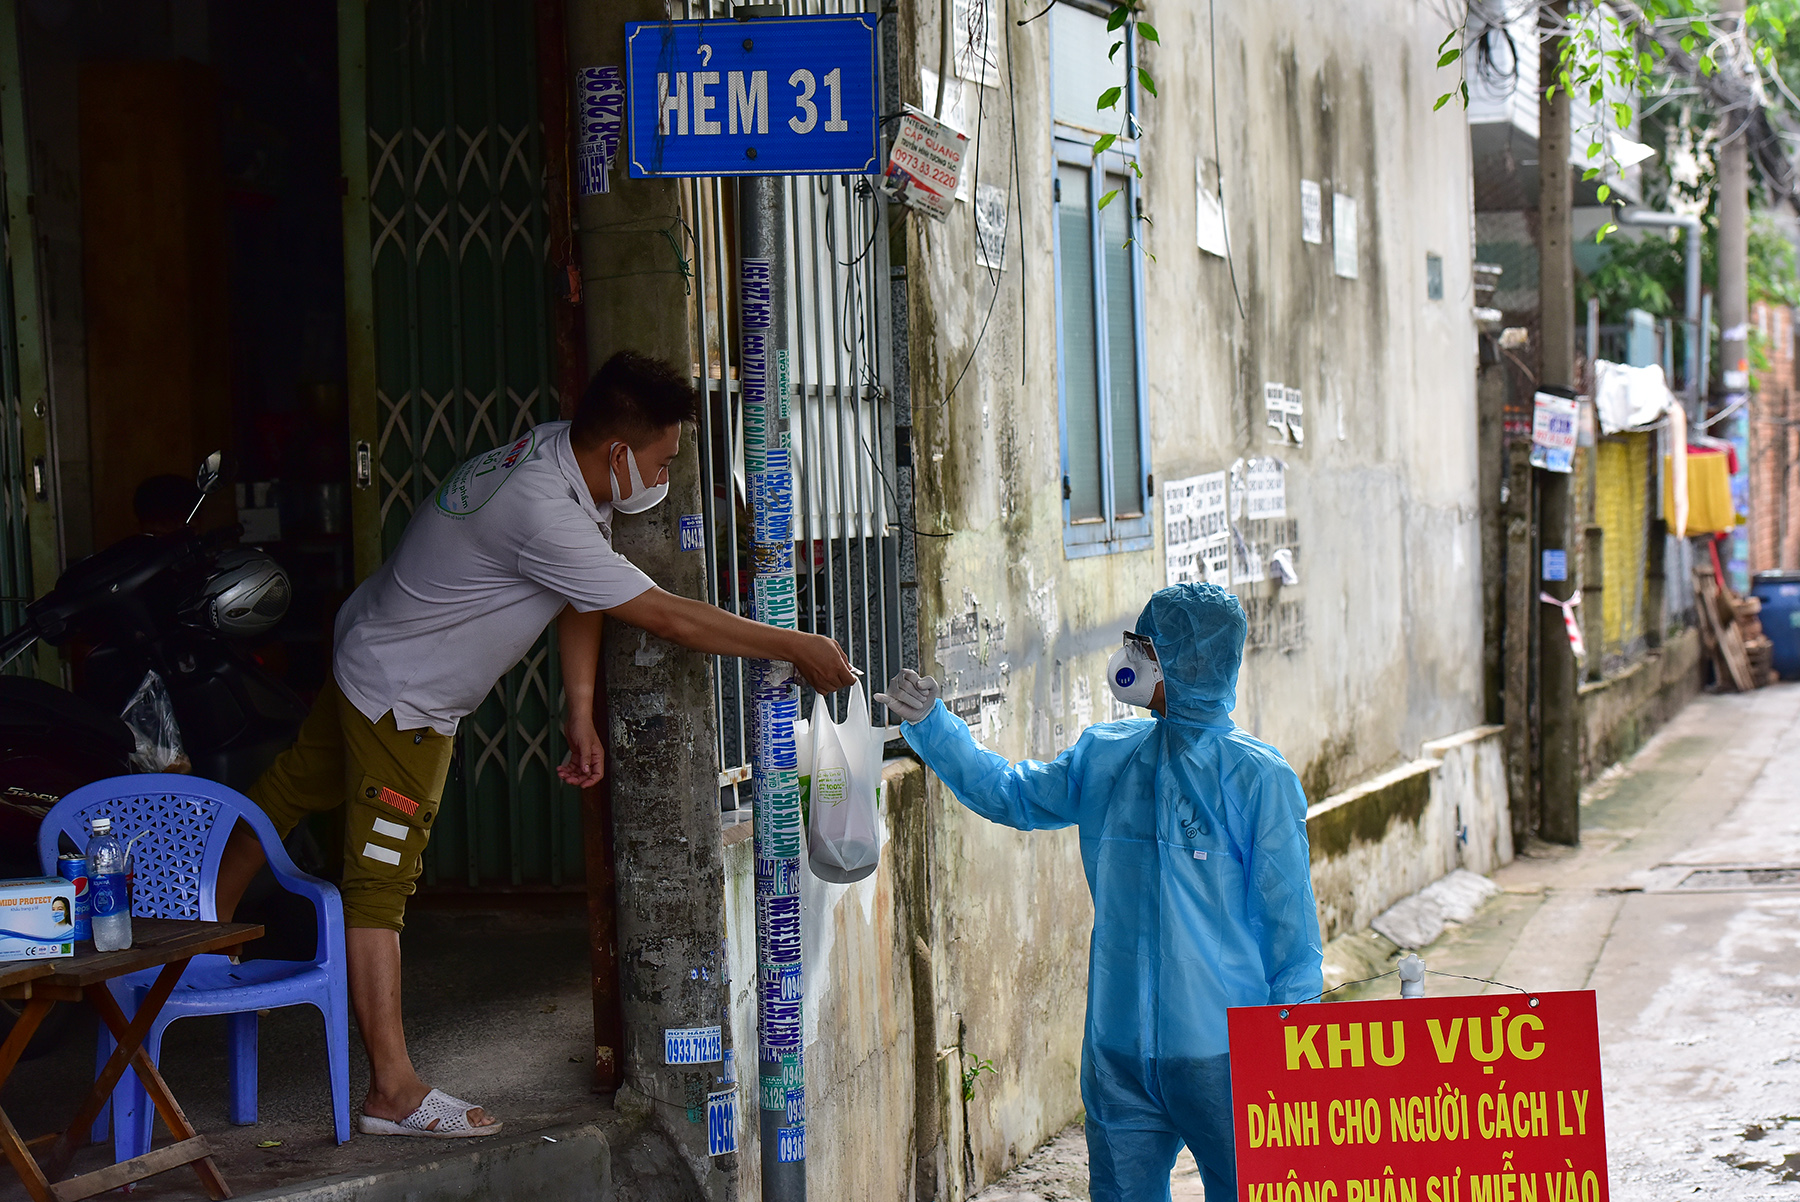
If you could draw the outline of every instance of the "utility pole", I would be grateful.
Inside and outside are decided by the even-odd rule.
[[[1721,330],[1721,377],[1728,404],[1748,390],[1747,336],[1748,332],[1747,269],[1748,187],[1747,134],[1750,111],[1725,113],[1718,164],[1718,311]],[[1728,24],[1730,70],[1743,71],[1748,67],[1743,38],[1744,0],[1721,0],[1720,15]],[[1749,556],[1738,551],[1745,541],[1742,526],[1732,537],[1734,552],[1725,559],[1748,561]],[[1742,412],[1730,421],[1734,428],[1747,420]],[[1740,431],[1729,428],[1718,432],[1727,438]],[[1732,582],[1722,579],[1718,583],[1723,588]],[[1705,417],[1703,407],[1696,420]]]
[[[1539,163],[1540,342],[1538,388],[1573,397],[1575,313],[1572,250],[1572,194],[1570,100],[1567,88],[1556,86],[1553,98],[1539,97]],[[1539,834],[1548,841],[1574,845],[1579,839],[1578,693],[1575,658],[1561,622],[1545,620],[1540,602],[1539,714],[1541,804]],[[1579,561],[1573,535],[1571,474],[1538,470],[1536,475],[1540,554],[1534,567],[1541,591],[1566,602],[1576,585],[1567,567]],[[1545,38],[1540,49],[1540,82],[1559,79],[1565,34]],[[1544,559],[1561,550],[1563,580],[1542,579]],[[1549,8],[1560,29],[1566,28],[1567,0],[1561,0]]]
[[[1727,391],[1745,391],[1748,379],[1734,373],[1746,373],[1748,170],[1745,132],[1750,114],[1725,114],[1718,164],[1719,243],[1718,248],[1718,314],[1721,327],[1721,366]],[[1744,0],[1721,0],[1721,16],[1731,24],[1733,66],[1737,65]]]
[[[801,906],[801,843],[803,835],[794,726],[799,700],[787,666],[756,660],[749,665],[754,708],[753,757],[758,978],[760,1161],[763,1198],[768,1202],[803,1202],[806,1195]],[[787,629],[798,628],[792,529],[793,480],[788,439],[789,365],[786,284],[786,183],[775,176],[746,176],[738,181],[740,323],[741,327],[740,375],[747,474],[753,513],[754,618]]]

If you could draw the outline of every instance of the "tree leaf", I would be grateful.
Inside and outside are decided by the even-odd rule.
[[[1160,45],[1160,37],[1155,27],[1147,22],[1140,20],[1136,27],[1140,35],[1149,41]]]
[[[1140,67],[1137,72],[1140,84],[1153,98],[1158,95],[1156,86],[1152,76],[1147,69]]]
[[[1437,51],[1441,53],[1449,44],[1453,40],[1463,31],[1460,25],[1459,25],[1453,27],[1446,35],[1437,48]]]
[[[1111,202],[1115,198],[1119,195],[1119,189],[1113,189],[1102,196],[1098,203],[1098,208],[1102,210],[1106,208]]]
[[[1597,190],[1597,198],[1601,203],[1605,203],[1611,194],[1611,186],[1602,184]]]
[[[1108,19],[1107,28],[1108,32],[1116,31],[1126,23],[1130,15],[1130,9],[1125,4],[1116,4]]]
[[[1694,35],[1688,34],[1682,37],[1679,43],[1683,52],[1691,55],[1694,51],[1697,41]]]
[[[1439,57],[1437,67],[1441,69],[1457,61],[1461,56],[1461,50],[1457,48],[1452,48]]]
[[[1144,177],[1137,161],[1134,159],[1129,161],[1129,165],[1136,178],[1141,181]]]
[[[1601,173],[1601,169],[1597,167],[1593,167],[1585,170],[1582,176],[1582,180],[1586,182],[1598,177]]]
[[[1613,106],[1615,118],[1622,128],[1630,126],[1634,114],[1630,105],[1625,103],[1615,103]]]
[[[1435,112],[1442,108],[1456,93],[1453,91],[1444,94],[1438,98],[1433,107],[1433,111]]]
[[[1598,156],[1603,148],[1601,143],[1597,141],[1590,144],[1587,149],[1586,157],[1592,159]]]
[[[1093,153],[1096,157],[1109,149],[1117,140],[1117,135],[1113,133],[1108,133],[1097,139],[1093,147]]]
[[[1117,52],[1123,47],[1124,43],[1122,41],[1114,43],[1109,51],[1108,57],[1110,62],[1115,57]]]
[[[1096,110],[1113,109],[1122,95],[1122,87],[1115,86],[1104,91],[1097,100]]]

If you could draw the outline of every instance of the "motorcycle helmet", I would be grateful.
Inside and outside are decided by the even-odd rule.
[[[293,593],[288,575],[276,561],[262,552],[246,548],[229,551],[219,557],[217,569],[202,587],[201,612],[205,624],[229,637],[242,637],[266,634],[285,616]]]

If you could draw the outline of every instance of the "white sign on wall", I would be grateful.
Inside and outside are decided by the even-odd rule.
[[[1300,184],[1301,192],[1302,236],[1304,242],[1312,244],[1322,244],[1322,194],[1320,184],[1316,181],[1303,179]]]
[[[1228,588],[1230,581],[1229,559],[1230,535],[1227,514],[1227,482],[1224,470],[1164,483],[1163,492],[1165,514],[1166,584],[1211,583]]]
[[[1197,246],[1202,250],[1217,257],[1226,258],[1228,249],[1224,212],[1220,195],[1207,185],[1205,160],[1196,158]]]
[[[1341,278],[1358,279],[1358,226],[1357,203],[1354,198],[1340,193],[1333,193],[1333,260],[1335,274]]]

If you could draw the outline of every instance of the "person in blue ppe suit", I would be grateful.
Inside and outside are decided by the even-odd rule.
[[[1124,701],[1153,709],[1156,716],[1093,725],[1052,762],[1012,763],[978,746],[967,726],[937,699],[937,681],[904,671],[879,698],[902,718],[905,739],[965,806],[993,821],[1022,830],[1078,827],[1084,868],[1095,910],[1081,1079],[1094,1202],[1140,1202],[1169,1198],[1169,1176],[1182,1143],[1194,1153],[1210,1202],[1237,1198],[1228,1057],[1227,1007],[1308,1002],[1322,992],[1322,955],[1305,828],[1306,800],[1298,778],[1279,752],[1236,728],[1231,719],[1247,624],[1235,597],[1214,585],[1183,584],[1155,592],[1108,669],[1109,685]]]

